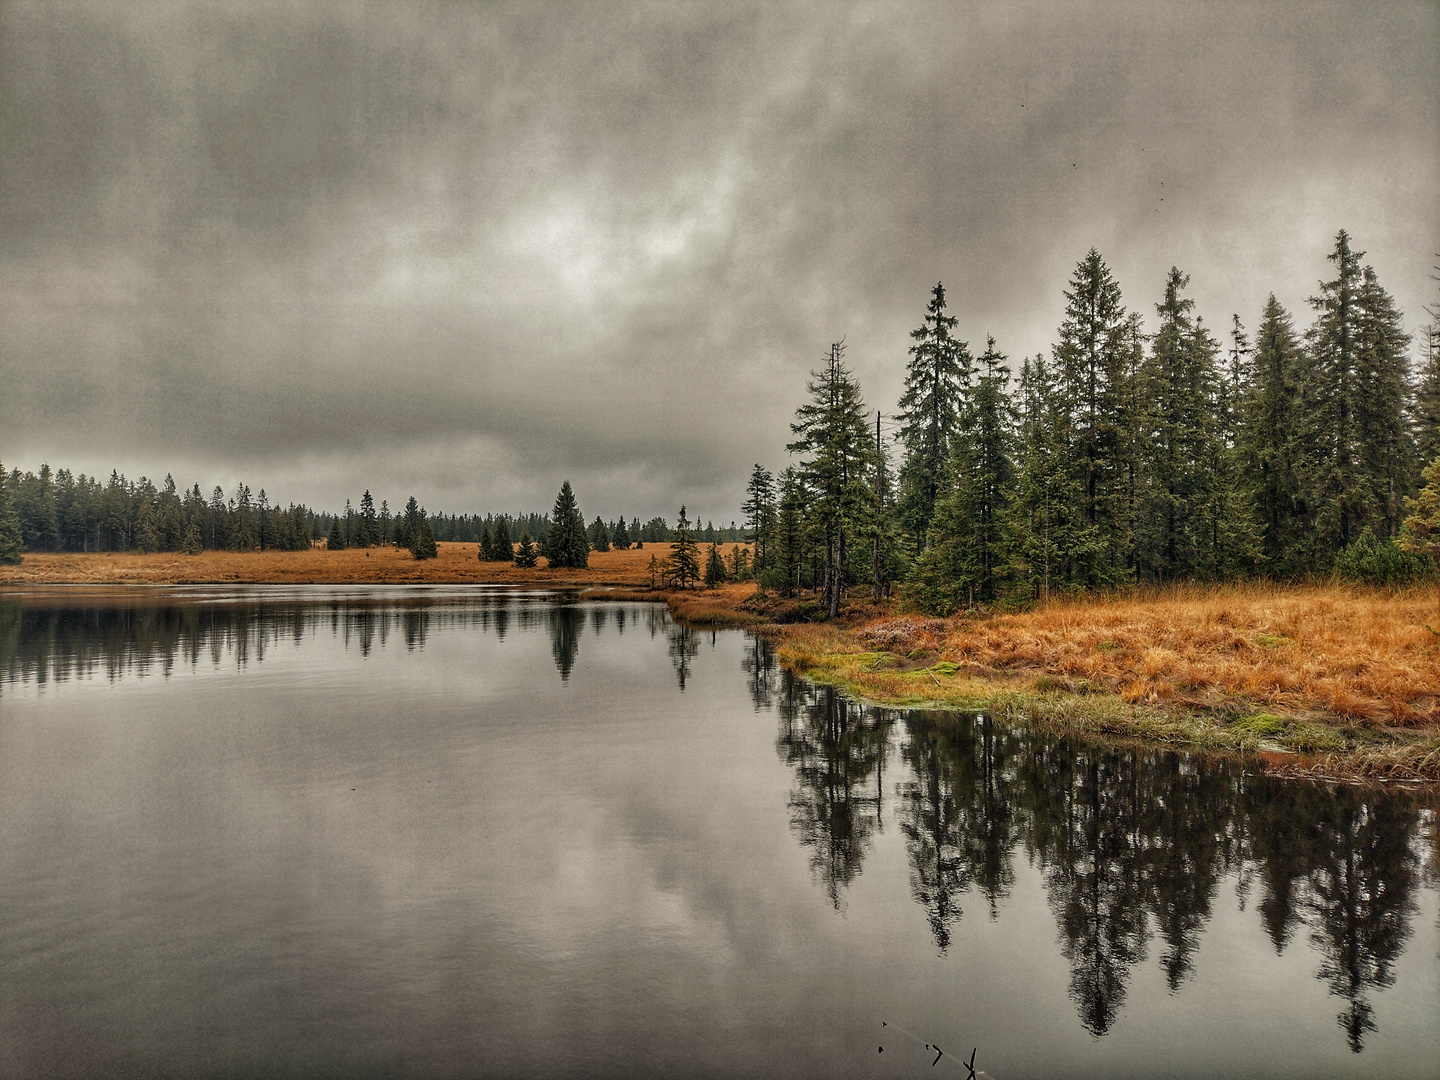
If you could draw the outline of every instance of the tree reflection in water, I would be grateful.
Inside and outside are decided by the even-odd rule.
[[[915,778],[899,784],[901,826],[911,863],[911,892],[923,909],[940,952],[948,951],[951,928],[962,915],[960,896],[974,884],[987,902],[992,919],[998,914],[999,902],[1008,895],[1015,877],[1010,855],[1018,838],[1003,775],[1008,769],[1009,749],[991,719],[981,718],[976,726],[937,722],[936,715],[916,712],[905,716],[908,739],[903,752]]]
[[[774,702],[777,679],[777,665],[773,646],[766,639],[756,636],[747,636],[742,668],[747,676],[749,693],[756,712],[770,708]]]
[[[679,689],[683,693],[690,675],[693,660],[698,654],[700,646],[700,638],[697,632],[686,626],[672,622],[667,629],[667,650],[675,670]]]
[[[994,919],[1014,886],[1014,853],[1021,844],[1040,872],[1071,974],[1070,993],[1082,1026],[1096,1036],[1107,1034],[1123,1010],[1131,971],[1158,940],[1158,960],[1171,993],[1180,993],[1190,975],[1223,878],[1234,874],[1242,911],[1258,882],[1262,893],[1256,911],[1279,953],[1302,927],[1320,958],[1316,976],[1349,1005],[1336,1018],[1356,1053],[1375,1026],[1369,992],[1394,983],[1394,963],[1409,936],[1422,872],[1421,836],[1438,828],[1408,795],[1281,781],[1245,772],[1234,759],[1209,760],[1157,750],[1118,749],[1011,728],[985,716],[916,712],[893,714],[848,702],[833,689],[811,686],[781,671],[777,696],[769,679],[774,659],[755,641],[741,660],[757,709],[778,696],[778,754],[796,773],[790,800],[791,825],[834,907],[856,875],[882,814],[880,776],[891,717],[903,715],[905,776],[894,787],[910,868],[910,889],[942,954],[948,950],[967,894],[978,894]]]
[[[585,621],[584,611],[579,607],[569,604],[555,604],[548,609],[548,628],[551,640],[552,656],[563,682],[567,682],[576,662],[579,649],[579,641]]]
[[[881,828],[883,768],[892,716],[888,711],[856,705],[830,687],[812,688],[787,673],[783,675],[780,705],[781,729],[777,747],[784,762],[796,771],[796,784],[788,799],[792,828],[803,847],[811,848],[810,865],[837,911],[841,909],[843,890],[858,876],[873,834]]]

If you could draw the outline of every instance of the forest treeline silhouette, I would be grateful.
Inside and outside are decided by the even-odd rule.
[[[263,487],[255,494],[248,484],[240,483],[229,495],[217,485],[206,498],[198,482],[182,492],[169,474],[159,485],[146,477],[131,481],[113,469],[107,481],[43,464],[37,472],[0,471],[0,563],[18,561],[25,552],[166,552],[306,550],[322,541],[332,550],[392,545],[418,552],[422,536],[433,542],[480,543],[485,558],[509,561],[526,534],[543,548],[558,520],[545,513],[428,514],[412,495],[398,511],[383,499],[377,507],[369,489],[340,512],[318,511],[302,504],[273,505]],[[581,542],[596,550],[673,540],[676,530],[662,517],[605,520],[598,517],[587,526],[581,521]],[[718,528],[711,522],[694,532],[697,539],[713,543],[738,541],[741,531],[735,524]]]

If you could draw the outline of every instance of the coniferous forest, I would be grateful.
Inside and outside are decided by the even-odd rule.
[[[107,481],[43,464],[38,471],[0,470],[0,564],[18,562],[25,552],[167,552],[305,550],[322,541],[329,550],[395,545],[415,551],[425,535],[433,542],[479,543],[483,561],[510,561],[525,536],[544,548],[557,519],[545,513],[427,514],[412,495],[398,511],[364,491],[356,507],[348,499],[343,512],[318,511],[302,504],[273,505],[263,488],[256,494],[243,482],[228,495],[217,485],[207,499],[198,483],[181,492],[169,474],[159,487],[147,477],[132,481],[114,470]],[[662,517],[626,522],[623,516],[609,523],[598,517],[588,527],[578,522],[579,542],[599,551],[673,540],[676,530]],[[720,529],[710,522],[699,534],[708,542],[737,542],[742,531],[734,522]]]
[[[982,349],[963,338],[942,284],[935,284],[912,338],[902,394],[892,415],[870,409],[837,341],[813,372],[791,427],[791,465],[777,475],[756,464],[742,503],[743,526],[618,518],[587,523],[567,480],[551,513],[428,515],[412,496],[398,512],[366,491],[340,513],[276,503],[242,483],[230,494],[111,473],[108,481],[42,465],[38,473],[0,470],[0,561],[16,562],[25,551],[251,551],[396,545],[428,558],[437,542],[477,542],[480,560],[585,567],[590,552],[662,542],[752,543],[750,555],[656,572],[682,583],[751,577],[786,596],[812,590],[832,617],[849,589],[863,588],[935,614],[1113,586],[1330,576],[1388,585],[1434,575],[1440,527],[1440,471],[1427,469],[1440,455],[1440,307],[1413,339],[1374,270],[1341,230],[1303,320],[1269,296],[1252,329],[1237,315],[1217,332],[1196,315],[1188,275],[1173,266],[1159,286],[1154,331],[1148,334],[1101,254],[1093,249],[1074,267],[1051,353],[1013,359],[989,336]]]
[[[794,463],[777,476],[756,464],[746,491],[745,521],[760,581],[788,595],[811,588],[833,617],[847,588],[868,585],[877,599],[897,586],[912,605],[933,613],[1129,584],[1210,583],[1258,577],[1285,580],[1331,575],[1389,585],[1434,574],[1429,522],[1415,496],[1432,476],[1421,473],[1440,453],[1440,341],[1433,321],[1412,341],[1389,294],[1342,230],[1330,254],[1331,274],[1309,298],[1308,326],[1270,295],[1253,329],[1237,316],[1216,332],[1195,314],[1188,275],[1173,267],[1158,289],[1156,330],[1148,335],[1100,253],[1093,249],[1078,263],[1064,292],[1065,307],[1050,354],[1011,360],[990,337],[981,351],[960,336],[942,284],[936,284],[913,338],[901,397],[887,437],[880,412],[870,410],[837,342],[811,377],[792,426]]]

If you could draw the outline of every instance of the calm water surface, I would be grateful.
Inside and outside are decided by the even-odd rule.
[[[985,719],[861,708],[780,672],[764,644],[737,632],[689,632],[653,606],[581,604],[562,597],[478,589],[251,588],[0,594],[0,1075],[818,1076],[966,1076],[962,1056],[998,1080],[1053,1076],[1440,1076],[1440,839],[1433,805],[1409,796],[1270,781],[1229,764],[1158,752],[1120,752],[1028,734]]]

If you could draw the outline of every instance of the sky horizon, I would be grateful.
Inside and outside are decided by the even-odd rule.
[[[1303,330],[1337,232],[1345,228],[1416,331],[1440,295],[1440,3],[1060,3],[1003,4],[497,5],[3,4],[0,15],[0,459],[7,469],[51,467],[235,487],[334,511],[366,490],[396,507],[412,494],[433,513],[547,511],[567,478],[588,518],[619,516],[737,520],[752,463],[779,471],[808,373],[841,337],[870,408],[894,414],[911,339],[938,280],[976,356],[990,334],[1013,362],[1051,347],[1075,263],[1096,247],[1149,327],[1170,265],[1187,272],[1197,311],[1220,338],[1236,312],[1252,334],[1271,291]]]

